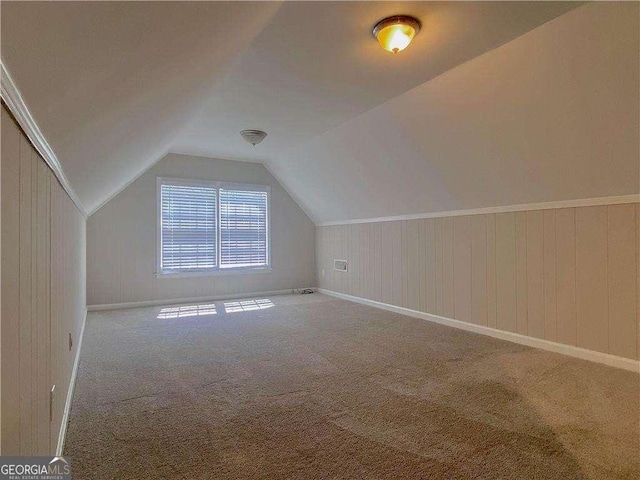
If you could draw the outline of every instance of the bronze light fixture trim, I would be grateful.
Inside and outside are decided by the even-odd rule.
[[[378,22],[374,27],[372,33],[382,47],[389,52],[397,53],[405,49],[419,32],[421,28],[421,24],[419,20],[413,17],[405,15],[398,15],[385,18]]]

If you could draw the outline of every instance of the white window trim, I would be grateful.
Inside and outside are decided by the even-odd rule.
[[[271,244],[271,187],[267,185],[247,184],[167,177],[156,177],[156,205],[157,209],[156,236],[156,278],[177,278],[247,274],[262,273],[270,273],[272,269]],[[267,250],[267,265],[256,267],[236,267],[220,268],[220,251],[219,244],[216,248],[218,258],[216,268],[185,272],[162,272],[161,265],[162,237],[161,225],[162,221],[161,188],[162,183],[178,185],[197,185],[206,186],[218,189],[235,189],[249,191],[267,192],[266,228]],[[220,242],[220,207],[217,202],[216,208],[217,216],[217,233],[216,238],[218,243]]]

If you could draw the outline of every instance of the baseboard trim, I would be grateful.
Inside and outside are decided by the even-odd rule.
[[[319,288],[315,289],[320,293],[361,304],[413,317],[447,326],[493,337],[504,340],[569,356],[599,363],[633,372],[640,373],[640,362],[634,360],[550,341],[531,337],[511,332],[504,331],[484,326],[472,324],[446,317],[431,314],[350,295]]]
[[[61,422],[56,451],[56,456],[62,456],[65,442],[67,429],[72,403],[78,370],[86,323],[87,317],[87,310],[85,309],[83,321],[78,341],[78,345],[71,375]]]
[[[356,224],[385,222],[407,220],[439,218],[474,215],[503,213],[525,211],[547,210],[554,209],[613,205],[633,203],[640,203],[640,194],[631,194],[627,195],[579,199],[548,202],[524,204],[511,205],[459,210],[428,213],[409,214],[393,216],[334,221],[316,223],[316,227],[323,227]]]
[[[191,303],[249,298],[264,296],[269,296],[291,294],[298,293],[299,291],[307,288],[317,290],[312,287],[302,287],[298,288],[270,291],[254,292],[230,294],[198,297],[179,298],[156,300],[146,301],[91,305],[87,307],[88,312],[97,311],[102,311],[135,308],[156,306],[169,305],[178,305]]]

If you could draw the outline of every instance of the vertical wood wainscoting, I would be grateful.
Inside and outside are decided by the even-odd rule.
[[[640,333],[638,325],[638,280],[640,203],[510,212],[449,217],[350,224],[317,227],[317,284],[322,289],[494,329],[634,360],[640,359]],[[333,259],[346,259],[349,263],[348,272],[334,271]]]
[[[2,110],[1,211],[2,224],[1,361],[2,400],[1,455],[52,455],[56,452],[63,421],[66,401],[86,310],[85,293],[85,219],[60,185],[55,176],[7,111],[3,104]]]

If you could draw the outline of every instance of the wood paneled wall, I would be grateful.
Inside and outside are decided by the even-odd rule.
[[[2,455],[50,455],[55,453],[70,379],[85,311],[85,220],[68,196],[44,161],[31,145],[3,105],[2,111],[1,206],[2,235],[1,268],[2,272],[1,299],[1,380],[3,386],[1,404],[2,419],[0,445]],[[75,344],[69,349],[70,333]]]
[[[640,359],[638,289],[640,204],[615,205],[530,211],[317,227],[317,283],[320,288],[498,329],[633,359]],[[350,270],[346,273],[333,270],[333,259],[346,259]]]

